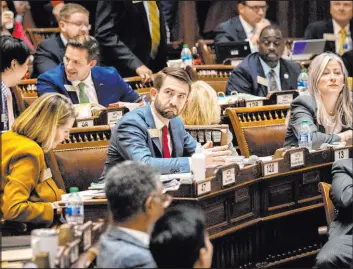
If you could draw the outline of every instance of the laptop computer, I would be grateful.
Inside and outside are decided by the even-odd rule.
[[[250,46],[248,41],[237,42],[232,41],[232,42],[215,43],[215,48],[217,63],[220,64],[224,64],[226,60],[239,59],[237,60],[244,58],[248,55],[252,53],[251,52]]]
[[[292,49],[291,59],[294,60],[309,60],[314,56],[323,53],[325,50],[326,40],[324,39],[314,39],[310,40],[297,40],[293,42]]]

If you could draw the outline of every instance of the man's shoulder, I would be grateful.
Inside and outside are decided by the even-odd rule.
[[[62,42],[59,35],[53,35],[48,38],[42,40],[39,44],[37,48],[37,50],[40,49],[46,49],[51,50],[55,49],[55,48],[60,46],[60,42]]]
[[[236,17],[233,17],[229,19],[228,20],[223,22],[218,25],[218,28],[225,29],[229,28],[230,27],[234,24],[236,23],[240,23],[239,16],[234,16]]]
[[[146,122],[146,113],[148,109],[150,109],[147,105],[146,106],[140,107],[133,110],[124,115],[119,121],[120,122],[116,125],[119,127],[122,125],[126,126],[126,124],[130,125],[134,125],[144,123],[145,126]]]
[[[235,69],[247,69],[249,67],[257,67],[259,58],[259,54],[256,52],[254,52],[245,57],[241,62]]]
[[[63,64],[58,65],[58,66],[43,73],[38,76],[38,80],[44,80],[55,81],[59,81],[62,76],[64,71],[63,66]]]
[[[301,69],[299,64],[295,61],[282,58],[281,59],[281,64],[282,64],[289,68],[289,71],[293,71],[300,72],[300,68]]]
[[[307,28],[307,30],[314,32],[320,32],[325,31],[328,26],[330,22],[330,20],[319,20],[321,21],[316,21],[309,24]]]

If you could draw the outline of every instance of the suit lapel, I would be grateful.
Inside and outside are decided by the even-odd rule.
[[[148,31],[149,33],[149,25],[147,15],[148,17],[148,15],[144,6],[143,2],[141,0],[141,2],[134,4],[133,3],[134,9],[135,7],[138,11],[138,13],[139,13],[143,24],[146,28]]]
[[[146,122],[148,126],[148,131],[151,129],[156,129],[155,123],[153,117],[151,109],[152,109],[151,106],[148,106],[146,110],[145,116]],[[150,133],[151,139],[153,143],[159,151],[159,155],[163,157],[162,150],[159,136],[153,137],[152,137]]]
[[[258,86],[258,94],[256,95],[266,97],[268,92],[268,91],[267,87],[257,82],[257,77],[255,78]],[[257,54],[257,76],[258,76],[265,78],[267,81],[267,77],[266,77],[263,69],[260,60],[259,56]],[[262,94],[262,95],[260,94],[261,92]]]
[[[178,157],[183,156],[183,150],[182,152],[183,146],[183,145],[180,140],[181,136],[179,136],[179,132],[178,126],[176,122],[176,119],[172,119],[169,123],[169,128],[170,136],[172,141],[173,149],[172,153],[172,157]]]
[[[99,104],[103,104],[104,103],[103,96],[103,92],[104,84],[103,82],[96,72],[95,68],[92,68],[91,70],[91,74],[94,86],[97,96],[98,102]]]
[[[79,104],[79,100],[76,91],[67,91],[67,90],[64,85],[65,85],[69,85],[73,86],[71,82],[71,81],[68,80],[66,76],[64,65],[62,63],[61,70],[62,68],[63,78],[64,83],[63,87],[65,92],[66,91],[68,95],[68,96],[72,101],[73,104]]]
[[[236,18],[235,16],[234,24],[235,22],[235,27],[237,34],[238,40],[243,40],[247,39],[247,37],[245,31],[239,18],[239,16],[237,16]]]
[[[290,75],[289,70],[288,70],[286,65],[285,65],[283,60],[281,58],[280,60],[280,79],[279,77],[281,84],[281,89],[284,90],[289,90],[291,89],[290,80]]]

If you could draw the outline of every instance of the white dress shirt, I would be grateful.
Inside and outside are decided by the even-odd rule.
[[[163,152],[162,134],[162,128],[166,125],[169,127],[169,119],[167,124],[166,124],[163,123],[154,112],[154,110],[151,105],[151,108],[152,114],[155,124],[157,130],[158,128],[159,132],[159,138],[162,149]],[[168,127],[168,136],[167,134],[168,140],[168,148],[169,146],[170,155],[172,155],[172,151],[173,149],[170,134],[169,129]]]
[[[149,234],[148,234],[144,232],[128,228],[119,226],[118,228],[122,230],[124,232],[132,236],[143,243],[146,247],[149,247],[150,238]]]
[[[239,18],[242,25],[244,29],[245,33],[247,37],[246,41],[249,41],[250,48],[252,53],[255,52],[259,51],[258,50],[257,44],[253,44],[250,40],[250,39],[253,35],[255,31],[255,28],[248,23],[243,19],[241,15],[239,15]]]
[[[340,43],[340,35],[341,27],[333,18],[332,20],[333,24],[334,34],[336,37],[335,48],[336,46],[336,53],[339,53]],[[348,23],[344,28],[346,35],[351,33],[349,28],[350,24]]]
[[[65,47],[66,47],[68,42],[66,38],[64,37],[62,33],[60,33],[60,37]]]
[[[73,85],[76,91],[78,97],[79,99],[79,88],[78,86],[81,82],[85,84],[84,90],[88,98],[90,103],[93,103],[98,104],[98,100],[94,84],[91,75],[91,71],[88,76],[85,80],[81,81],[78,80],[72,81],[72,85]]]
[[[272,68],[260,58],[260,61],[266,77],[269,85],[270,79],[270,71],[273,69],[275,71],[275,75],[276,81],[278,88],[278,90],[281,90],[280,72],[280,61],[278,61],[278,63],[276,67],[274,68]],[[269,88],[268,86],[268,90],[269,92]]]

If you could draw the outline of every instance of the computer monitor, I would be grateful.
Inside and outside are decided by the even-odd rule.
[[[233,42],[227,42],[217,43],[215,44],[215,48],[217,63],[220,64],[224,64],[225,60],[238,59],[243,58],[252,53],[251,52],[250,46],[248,41],[237,42],[231,41]]]
[[[311,40],[296,40],[293,42],[292,49],[292,60],[308,60],[314,56],[323,53],[325,50],[326,40],[324,39],[313,39]]]

